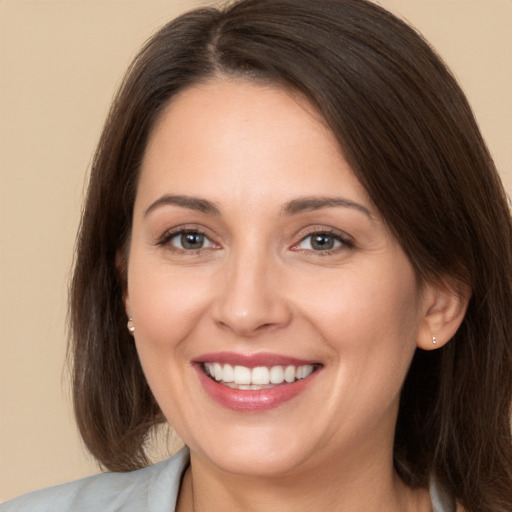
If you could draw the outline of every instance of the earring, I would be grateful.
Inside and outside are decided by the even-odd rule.
[[[432,342],[435,346],[437,343],[437,341],[436,336],[433,336],[432,338]]]
[[[133,334],[135,332],[135,328],[134,323],[132,318],[131,317],[128,319],[127,326],[127,327],[130,333]]]

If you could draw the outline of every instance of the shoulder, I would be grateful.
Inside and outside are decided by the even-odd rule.
[[[182,449],[171,458],[154,465],[136,471],[124,473],[105,473],[89,477],[72,482],[36,491],[19,497],[0,505],[0,512],[78,512],[94,510],[100,510],[104,512],[122,511],[127,512],[143,510],[149,512],[174,509],[182,474],[188,463],[189,457],[187,449]]]

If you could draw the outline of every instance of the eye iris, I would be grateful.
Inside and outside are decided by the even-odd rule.
[[[311,237],[311,245],[314,250],[329,250],[334,248],[335,242],[334,238],[332,236],[324,234],[317,234]]]
[[[204,235],[197,233],[190,232],[188,233],[183,233],[181,236],[181,243],[183,248],[188,249],[198,249],[202,247],[204,243]]]

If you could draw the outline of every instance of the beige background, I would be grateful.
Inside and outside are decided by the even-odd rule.
[[[85,178],[110,99],[128,63],[142,43],[155,29],[179,12],[207,2],[196,0],[143,1],[119,0],[0,0],[0,410],[0,501],[29,490],[73,479],[99,471],[81,447],[72,419],[64,362],[65,342],[66,289]],[[512,0],[381,0],[381,4],[403,15],[424,33],[452,68],[468,95],[508,190],[512,191],[512,30]]]

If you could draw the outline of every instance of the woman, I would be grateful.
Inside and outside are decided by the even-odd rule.
[[[147,44],[132,65],[111,110],[95,158],[79,238],[71,295],[75,410],[82,437],[95,458],[113,472],[29,495],[6,505],[2,510],[299,510],[510,511],[512,507],[512,447],[509,411],[512,399],[511,306],[511,222],[505,194],[465,98],[449,72],[417,33],[381,8],[364,0],[242,0],[220,10],[205,9],[186,14],[160,30]],[[149,467],[143,445],[153,427],[167,420],[188,446],[168,461]]]

